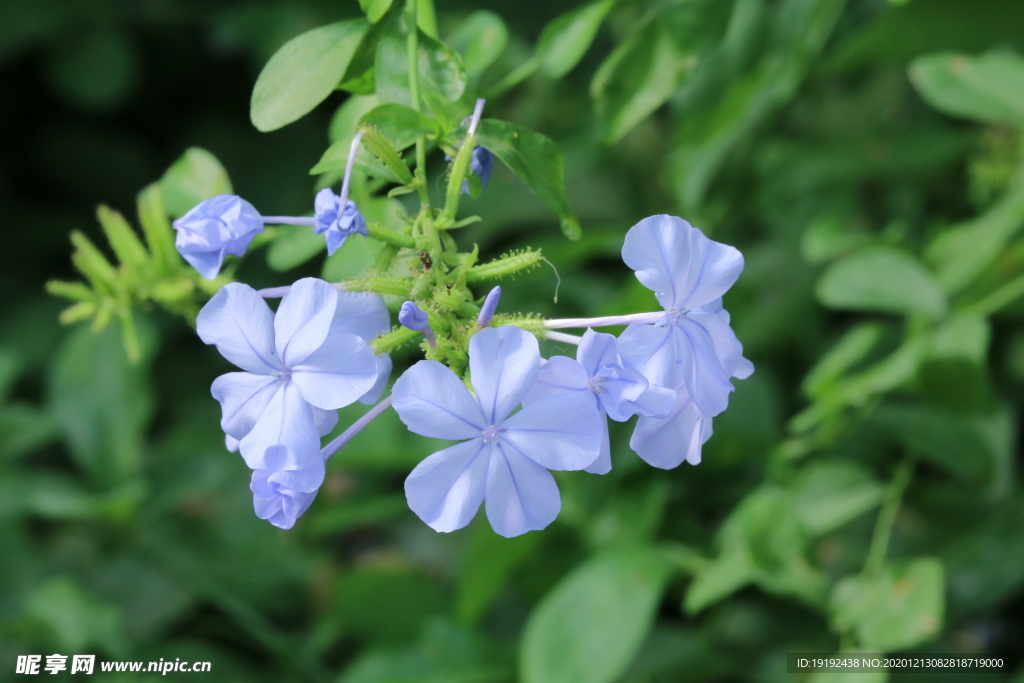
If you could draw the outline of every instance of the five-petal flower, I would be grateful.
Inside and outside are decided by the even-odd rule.
[[[356,334],[336,330],[335,319],[340,295],[335,288],[324,281],[308,278],[295,282],[274,314],[255,290],[243,284],[229,283],[204,306],[197,319],[197,332],[204,343],[215,344],[222,355],[244,371],[225,374],[213,381],[212,394],[222,405],[222,426],[227,435],[241,441],[239,451],[249,467],[255,470],[300,470],[323,465],[319,453],[320,435],[313,409],[334,410],[354,402],[373,388],[379,376],[377,362],[368,344]]]
[[[512,411],[532,389],[541,367],[537,338],[518,327],[500,327],[483,329],[470,339],[469,358],[473,395],[452,371],[436,361],[419,361],[396,381],[392,396],[396,412],[411,431],[429,437],[463,441],[426,457],[407,478],[405,488],[411,510],[436,531],[449,532],[466,526],[486,498],[487,517],[496,532],[506,538],[547,527],[560,511],[560,494],[549,469],[576,470],[585,468],[598,457],[601,443],[601,416],[590,397],[573,392],[542,398],[512,415]]]

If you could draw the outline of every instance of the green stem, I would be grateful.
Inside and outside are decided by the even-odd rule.
[[[894,523],[905,491],[910,481],[914,465],[914,460],[911,456],[907,456],[900,465],[885,492],[881,509],[877,519],[868,554],[863,571],[864,575],[869,576],[877,574],[884,564],[886,554]]]
[[[415,248],[415,242],[412,237],[386,228],[377,223],[368,222],[367,226],[369,238],[370,237],[394,246],[408,248]]]
[[[388,353],[417,339],[422,337],[422,333],[406,328],[402,327],[380,336],[374,339],[369,343],[375,354]]]
[[[1024,295],[1024,275],[1020,275],[967,308],[967,312],[983,316],[988,316],[1008,305],[1018,298]]]
[[[421,111],[419,88],[418,59],[418,0],[409,0],[407,4],[409,15],[408,25],[409,29],[408,42],[408,58],[410,95],[412,102],[412,108],[417,112]],[[416,157],[417,167],[415,173],[419,182],[418,191],[422,207],[429,206],[429,198],[427,190],[425,158],[426,158],[424,137],[420,136],[416,142]]]

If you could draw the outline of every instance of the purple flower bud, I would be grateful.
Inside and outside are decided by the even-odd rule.
[[[340,196],[335,194],[330,188],[324,188],[315,197],[315,216],[316,224],[313,231],[317,234],[324,234],[327,245],[328,255],[332,255],[344,242],[349,235],[358,234],[368,237],[368,229],[365,219],[352,199],[347,201],[339,216]]]
[[[482,328],[487,326],[493,317],[499,302],[502,290],[500,286],[495,286],[488,294],[481,308],[477,322],[478,326]]]
[[[407,301],[403,303],[398,316],[399,323],[405,327],[412,330],[422,332],[429,327],[427,314],[413,301]]]
[[[493,170],[493,154],[487,149],[478,145],[473,149],[470,159],[470,170],[479,177],[481,184],[481,190],[486,189]],[[462,194],[470,194],[468,181],[463,180]]]
[[[205,278],[211,280],[215,279],[226,255],[242,256],[257,233],[263,232],[263,220],[253,205],[237,196],[222,194],[203,201],[173,223],[177,233],[175,245],[181,256]]]

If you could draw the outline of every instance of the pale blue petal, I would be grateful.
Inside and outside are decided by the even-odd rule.
[[[666,310],[681,310],[706,304],[718,298],[734,284],[743,269],[744,262],[739,250],[711,240],[683,219],[674,216],[660,215],[644,219],[630,229],[626,236],[622,252],[623,261],[635,271],[638,279],[644,286],[654,291],[658,300]]]
[[[504,443],[499,443],[499,449],[490,459],[487,475],[486,500],[486,513],[492,527],[497,534],[508,538],[518,536],[529,531],[544,529],[556,518],[560,510],[560,495],[554,479],[548,470]]]
[[[712,340],[705,328],[693,321],[683,318],[674,326],[681,334],[679,347],[683,378],[687,390],[700,414],[705,417],[713,417],[724,411],[728,404],[729,393],[735,389],[729,381],[730,375],[722,368]]]
[[[224,357],[237,366],[252,373],[267,374],[283,369],[283,365],[277,356],[274,344],[274,315],[265,302],[253,288],[239,283],[228,283],[201,309],[196,322],[198,335],[205,344],[214,344]]]
[[[405,481],[405,489],[409,507],[429,526],[439,532],[450,532],[465,526],[472,520],[483,501],[487,479],[488,464],[493,446],[485,444],[480,437],[450,447],[430,455],[413,470]]]
[[[559,470],[580,470],[593,463],[599,454],[601,439],[601,416],[595,396],[589,392],[582,393],[572,392],[546,398],[536,401],[510,417],[501,424],[499,434],[499,444],[510,443],[520,452],[545,468]]]
[[[268,478],[278,477],[284,473],[257,470],[252,475],[251,488],[254,492],[253,499],[255,513],[258,518],[263,519],[282,529],[289,529],[293,527],[298,517],[306,512],[317,495],[317,488],[310,492],[293,490],[276,483],[268,481]],[[260,493],[271,493],[265,497]]]
[[[579,362],[564,356],[553,356],[541,365],[536,382],[522,402],[526,406],[541,399],[569,392],[589,392],[589,378],[586,370]]]
[[[374,384],[359,400],[362,404],[369,405],[375,404],[381,397],[389,379],[392,369],[392,363],[389,354],[382,354],[375,358],[377,376]]]
[[[681,391],[675,407],[669,416],[663,419],[644,417],[639,418],[630,442],[630,447],[644,460],[652,466],[663,469],[673,469],[686,460],[692,464],[699,464],[701,457],[701,447],[711,435],[711,418],[702,418],[691,400]]]
[[[612,465],[610,451],[610,439],[607,420],[602,409],[602,438],[600,450],[598,458],[584,470],[588,473],[602,475],[611,471]]]
[[[590,377],[596,376],[601,368],[608,365],[622,365],[616,338],[612,334],[600,333],[588,328],[584,334],[577,349],[576,359],[586,370]]]
[[[228,435],[236,439],[242,439],[254,426],[276,393],[284,384],[272,376],[240,372],[226,374],[216,378],[211,387],[211,394],[221,405],[222,411],[221,428]]]
[[[238,452],[240,443],[240,441],[231,436],[227,434],[225,436],[225,445],[226,449],[230,452]]]
[[[664,418],[672,411],[677,395],[677,391],[654,385],[650,385],[637,399],[630,402],[629,410],[631,414],[647,417]]]
[[[479,406],[465,386],[450,369],[437,361],[418,361],[396,381],[392,392],[393,406],[403,423],[413,432],[428,437],[453,440],[463,440],[481,436],[487,426]]]
[[[718,312],[697,310],[690,313],[687,318],[703,328],[708,334],[712,340],[714,348],[724,373],[728,376],[743,379],[748,378],[753,371],[753,365],[742,356],[743,348],[729,324],[728,313],[721,308]]]
[[[323,345],[334,318],[338,294],[336,289],[325,281],[313,278],[303,278],[292,285],[281,301],[274,323],[276,348],[279,356],[287,367],[291,367],[301,362]]]
[[[678,332],[673,324],[660,325],[640,324],[631,324],[619,337],[618,344],[621,354],[653,384],[668,388],[675,388],[684,380],[680,370]]]
[[[536,337],[523,329],[511,326],[483,329],[470,339],[469,351],[471,382],[480,406],[490,425],[495,425],[502,421],[522,400],[530,390],[536,380],[540,364],[539,344]]]
[[[340,419],[336,410],[324,410],[316,407],[312,407],[314,422],[318,433],[321,437],[325,436],[331,432],[337,424]]]
[[[317,459],[323,459],[319,452],[320,441],[311,406],[303,399],[293,382],[287,382],[274,396],[253,428],[240,442],[240,451],[247,465],[252,469],[275,470],[294,470],[315,466]]]
[[[309,467],[298,470],[275,471],[269,470],[255,470],[251,479],[250,490],[260,497],[271,498],[281,492],[315,493],[323,483],[326,471],[324,461],[321,459]]]
[[[355,334],[368,341],[390,330],[390,320],[388,311],[382,297],[376,294],[338,291],[337,304],[329,335],[340,334]]]
[[[305,400],[313,406],[328,410],[338,409],[356,401],[374,386],[377,380],[377,365],[373,352],[365,341],[355,335],[335,335],[330,345],[324,345],[306,357],[304,361],[292,367],[291,378]]]

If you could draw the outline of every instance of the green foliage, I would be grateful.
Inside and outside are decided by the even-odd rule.
[[[367,29],[367,21],[356,19],[332,24],[311,30],[294,38],[281,47],[267,63],[256,82],[250,104],[250,118],[257,129],[265,132],[275,130],[296,120],[308,113],[330,95],[344,75],[364,33]]]
[[[416,31],[406,1],[366,0],[343,7],[244,0],[167,16],[114,10],[97,25],[52,2],[0,22],[0,58],[17,72],[38,62],[46,82],[25,89],[13,78],[11,102],[29,102],[47,88],[89,114],[50,125],[48,117],[9,119],[35,157],[20,164],[31,182],[1,186],[19,231],[10,269],[25,281],[53,266],[51,201],[63,226],[107,175],[131,193],[169,160],[133,164],[130,151],[159,132],[162,150],[200,139],[226,162],[194,146],[139,195],[139,231],[114,210],[100,207],[98,230],[72,234],[80,281],[53,280],[47,290],[72,301],[60,320],[93,324],[62,334],[41,294],[16,289],[0,322],[0,543],[6,570],[0,590],[0,653],[93,651],[110,658],[211,660],[220,680],[369,683],[775,681],[781,652],[959,652],[1016,657],[1024,573],[1024,504],[1018,462],[1024,276],[1020,2],[1008,0],[866,3],[835,0],[578,2],[503,17],[470,4],[417,1]],[[665,472],[644,466],[628,448],[631,425],[611,425],[614,470],[606,476],[561,477],[562,512],[551,528],[512,540],[496,537],[482,520],[457,534],[434,534],[408,511],[401,480],[436,444],[410,435],[392,412],[384,414],[333,459],[315,505],[290,532],[279,532],[253,517],[244,464],[225,450],[208,381],[228,369],[179,322],[147,311],[161,307],[192,323],[201,304],[243,267],[246,281],[272,287],[316,273],[351,290],[382,293],[393,308],[410,297],[461,344],[486,289],[500,281],[505,291],[494,325],[513,324],[543,336],[541,318],[648,311],[655,302],[619,261],[622,235],[637,219],[660,212],[680,215],[744,253],[747,268],[724,303],[756,373],[737,387],[698,465]],[[314,190],[338,184],[356,131],[366,130],[349,191],[368,220],[369,238],[351,238],[331,258],[308,228],[270,228],[215,282],[204,281],[175,252],[171,222],[205,197],[237,190],[276,212],[308,215]],[[243,138],[236,102],[214,100],[234,62],[265,64],[253,92],[251,116],[258,130],[274,130],[310,114],[308,121],[266,138]],[[400,326],[372,341],[375,351],[392,353],[396,375],[423,355],[465,368],[458,343],[429,350],[419,334]],[[142,98],[111,134],[102,115],[149,83],[183,103],[169,120]],[[489,148],[502,163],[484,192],[460,195],[474,144]],[[43,168],[61,191],[18,204]],[[183,69],[173,80],[136,55],[141,40],[153,54]],[[488,115],[472,139],[462,122],[485,95]],[[321,151],[315,188],[290,170],[309,166]],[[547,258],[560,270],[559,302],[549,301],[556,279],[539,264]],[[343,409],[337,433],[366,412],[357,404]],[[565,342],[542,341],[545,355],[573,353]],[[337,107],[323,141],[322,101]],[[851,681],[887,681],[883,674],[851,674]],[[820,674],[808,681],[843,681],[845,674]],[[183,39],[151,41],[156,29]],[[1009,667],[986,680],[1013,680]]]
[[[480,143],[489,150],[522,180],[541,201],[558,214],[563,234],[570,239],[578,240],[582,233],[579,223],[568,204],[563,183],[563,166],[561,154],[553,142],[548,137],[503,121],[485,119],[480,124],[479,137]]]
[[[528,683],[558,683],[584,680],[596,683],[610,683],[618,678],[628,665],[646,635],[663,588],[671,573],[668,561],[655,548],[636,548],[595,556],[569,574],[537,607],[525,627],[520,654],[522,680]]]

